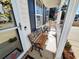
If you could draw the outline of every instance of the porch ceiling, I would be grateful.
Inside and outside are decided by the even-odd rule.
[[[61,0],[41,0],[44,4],[46,7],[50,8],[58,6],[60,4]]]

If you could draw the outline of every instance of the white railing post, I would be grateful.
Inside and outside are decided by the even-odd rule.
[[[61,58],[65,44],[67,40],[67,37],[71,27],[74,20],[75,15],[76,11],[79,1],[79,0],[70,0],[68,10],[66,15],[64,24],[63,28],[60,39],[57,50],[56,54],[55,59],[61,59]]]

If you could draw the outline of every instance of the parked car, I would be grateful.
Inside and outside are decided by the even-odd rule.
[[[79,21],[79,14],[76,15],[74,20],[77,21]]]
[[[3,23],[5,23],[7,21],[0,19],[0,24]]]

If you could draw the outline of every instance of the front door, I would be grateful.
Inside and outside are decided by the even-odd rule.
[[[13,8],[11,2],[12,1],[6,0],[8,1],[4,0],[6,1],[0,1],[0,5],[1,3],[2,7],[0,7],[2,11],[0,11],[0,59],[4,59],[2,58],[7,59],[15,59],[23,52],[22,43],[20,39],[19,30],[19,28],[18,28],[16,20],[14,14]],[[6,2],[7,2],[7,3],[6,4]]]

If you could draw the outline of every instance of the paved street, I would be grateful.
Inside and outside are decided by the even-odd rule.
[[[72,46],[72,49],[76,57],[76,59],[79,59],[79,27],[72,27],[68,36],[68,40],[69,40]]]

